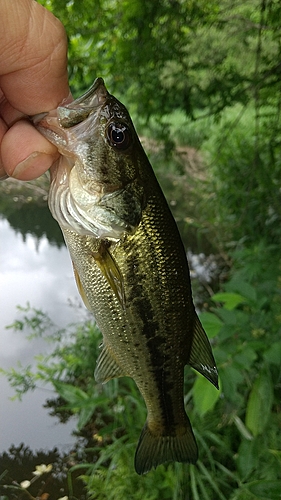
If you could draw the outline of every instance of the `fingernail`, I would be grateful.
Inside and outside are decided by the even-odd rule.
[[[29,180],[37,178],[50,168],[53,163],[55,158],[51,155],[40,152],[34,152],[16,166],[12,174],[11,174],[13,178],[24,180]]]

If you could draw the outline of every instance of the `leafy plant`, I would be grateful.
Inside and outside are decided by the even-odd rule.
[[[224,416],[225,424],[233,428],[233,436],[237,428],[236,442],[232,447],[239,479],[241,483],[233,498],[253,498],[245,495],[252,493],[263,498],[276,498],[276,484],[281,481],[280,452],[281,444],[279,432],[280,422],[281,343],[280,338],[280,260],[276,248],[266,249],[263,243],[251,249],[242,249],[233,254],[236,259],[230,280],[226,283],[224,291],[215,295],[211,298],[218,305],[200,316],[207,331],[210,329],[215,342],[214,353],[219,366],[221,389],[221,397],[214,408]],[[195,399],[200,397],[194,384]],[[266,484],[269,489],[265,495]],[[275,272],[279,267],[279,274]]]
[[[93,369],[97,354],[100,335],[92,322],[87,322],[84,327],[77,325],[67,334],[68,342],[64,342],[65,334],[54,332],[53,336],[57,344],[52,355],[37,359],[37,368],[33,373],[33,384],[51,381],[59,398],[51,404],[57,415],[78,415],[78,427],[85,440],[82,456],[78,457],[70,473],[80,474],[88,490],[89,498],[123,499],[130,496],[133,490],[138,498],[172,498],[179,500],[191,496],[195,499],[249,500],[278,498],[278,486],[281,480],[280,395],[281,359],[280,322],[280,281],[278,272],[279,257],[274,246],[270,249],[261,244],[251,249],[242,248],[233,254],[233,265],[230,278],[221,291],[213,296],[209,311],[201,313],[201,319],[211,340],[220,375],[220,391],[216,391],[206,380],[188,368],[185,385],[185,405],[195,431],[200,451],[200,459],[195,467],[184,464],[170,464],[161,466],[144,477],[136,476],[133,466],[133,457],[137,441],[146,417],[145,406],[133,381],[128,378],[115,379],[101,387],[96,385],[93,379]],[[29,327],[37,322],[27,320]],[[27,388],[27,380],[22,386],[22,390]],[[15,381],[19,384],[19,374]]]

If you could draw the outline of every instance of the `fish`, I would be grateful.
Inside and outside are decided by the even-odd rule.
[[[135,469],[138,474],[143,474],[168,461],[195,463],[198,457],[198,449],[190,421],[185,411],[183,390],[185,365],[190,365],[218,388],[218,372],[209,341],[196,313],[192,297],[189,269],[185,250],[175,221],[149,161],[145,153],[126,107],[108,92],[102,78],[97,78],[89,90],[79,98],[56,109],[33,118],[34,125],[48,140],[57,146],[61,156],[52,168],[48,203],[51,213],[60,226],[72,260],[77,287],[86,306],[93,314],[102,335],[102,342],[94,373],[96,382],[103,384],[115,377],[131,377],[135,382],[146,404],[147,416],[135,453]]]

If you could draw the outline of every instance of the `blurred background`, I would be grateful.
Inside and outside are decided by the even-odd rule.
[[[41,0],[41,4],[52,11],[65,25],[69,43],[69,75],[72,92],[75,98],[87,90],[97,76],[103,77],[108,90],[127,106],[178,225],[190,263],[194,301],[212,345],[220,376],[220,392],[191,369],[186,368],[185,403],[199,446],[199,462],[194,466],[183,464],[162,465],[142,478],[134,473],[133,460],[138,437],[146,417],[144,404],[133,382],[127,379],[112,380],[102,388],[94,384],[93,373],[101,336],[81,302],[75,287],[70,260],[59,229],[47,209],[48,177],[23,183],[8,179],[0,184],[1,267],[1,404],[0,499],[38,498],[101,499],[245,500],[281,498],[281,377],[281,271],[280,260],[281,226],[281,122],[281,3],[275,0],[165,0],[158,2],[143,0]],[[31,474],[40,463],[52,463],[53,469],[39,477]],[[36,478],[26,491],[19,483]]]

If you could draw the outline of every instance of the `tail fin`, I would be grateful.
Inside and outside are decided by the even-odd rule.
[[[175,435],[154,435],[150,430],[147,423],[145,425],[142,431],[137,448],[135,456],[135,469],[138,474],[143,474],[149,471],[152,467],[156,467],[161,464],[168,461],[172,461],[192,463],[196,463],[198,456],[198,450],[194,435],[189,420],[188,421],[183,433],[182,431]]]

